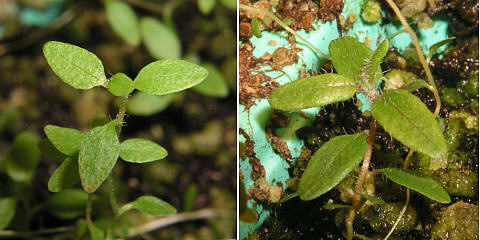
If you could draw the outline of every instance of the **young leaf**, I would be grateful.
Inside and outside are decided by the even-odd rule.
[[[123,141],[120,145],[120,156],[124,161],[136,163],[142,163],[149,162],[162,159],[167,156],[167,152],[164,148],[157,144],[151,141],[145,139],[136,138]]]
[[[334,187],[344,179],[362,160],[367,150],[366,136],[363,134],[356,134],[352,135],[344,135],[333,138],[320,147],[314,154],[310,160],[305,171],[300,180],[298,192],[301,199],[304,200],[310,200],[314,199],[328,191]]]
[[[337,204],[332,203],[328,203],[322,206],[322,208],[326,210],[331,210],[336,209],[347,208],[351,207],[349,205]]]
[[[237,0],[219,0],[223,5],[231,10],[236,10],[237,6]]]
[[[208,96],[215,97],[223,98],[228,96],[229,90],[222,73],[220,71],[215,65],[208,63],[201,65],[208,71],[208,75],[206,79],[197,85],[193,86],[192,90],[196,91]]]
[[[181,46],[180,41],[176,33],[168,27],[154,18],[150,17],[145,17],[140,20],[141,31],[144,41],[144,43],[147,49],[152,56],[158,59],[179,59],[181,56]]]
[[[78,159],[74,158],[68,157],[55,171],[50,178],[48,182],[48,187],[49,191],[54,192],[59,192],[76,184],[79,180]]]
[[[433,200],[437,201],[441,203],[450,203],[451,201],[450,197],[440,184],[435,181],[427,176],[420,175],[410,170],[406,170],[393,168],[386,168],[377,170],[385,174],[389,179],[398,184],[418,192],[424,195]]]
[[[41,153],[43,155],[51,159],[61,163],[62,162],[68,157],[68,156],[64,154],[59,151],[55,147],[51,142],[50,140],[46,139],[41,139],[37,146]]]
[[[130,5],[122,1],[112,0],[107,0],[105,3],[106,13],[107,19],[109,23],[112,28],[124,41],[133,46],[138,46],[140,42],[140,33],[138,27],[138,22],[137,17],[134,11],[130,6]]]
[[[199,9],[202,14],[207,15],[212,11],[215,6],[216,2],[216,0],[197,0],[197,5]]]
[[[93,119],[90,125],[91,129],[92,129],[98,126],[102,126],[108,124],[110,121],[109,117],[105,114],[100,114],[96,116],[95,119]]]
[[[377,204],[381,205],[387,203],[384,200],[370,195],[362,194],[361,195],[362,197],[371,202]]]
[[[203,81],[208,76],[208,71],[201,67],[192,63],[182,60],[158,60],[142,68],[134,81],[135,88],[136,88],[150,94],[159,95],[163,95],[183,90],[191,87]]]
[[[45,206],[49,213],[59,218],[64,219],[72,219],[81,216],[85,213],[85,207],[87,203],[88,194],[86,192],[76,189],[67,189],[55,194],[45,202]],[[98,197],[94,195],[93,198],[93,202],[98,202]]]
[[[105,239],[105,235],[104,231],[100,228],[97,227],[93,224],[89,224],[88,226],[90,234],[90,239],[93,240],[103,240]]]
[[[262,36],[258,21],[257,16],[257,14],[255,14],[252,19],[251,21],[251,25],[252,33],[258,38],[260,38]]]
[[[455,39],[455,37],[452,37],[445,39],[438,42],[429,47],[429,52],[427,56],[427,59],[431,59],[432,57],[439,48]]]
[[[1,198],[0,201],[0,230],[2,230],[8,226],[13,218],[15,214],[17,200],[13,198]]]
[[[414,91],[422,88],[433,89],[433,87],[423,80],[421,79],[414,81],[406,84],[404,87],[407,91],[412,92]]]
[[[306,108],[323,106],[332,103],[351,99],[355,93],[356,89],[355,82],[350,78],[338,74],[328,73],[329,74],[324,74],[297,80],[286,84],[273,91],[268,100],[272,108],[288,111],[304,109]]]
[[[433,158],[441,158],[447,154],[447,146],[440,127],[433,115],[426,106],[420,99],[405,90],[392,90],[383,93],[379,99],[373,102],[372,107],[372,114],[382,127],[393,137],[402,143],[416,151],[427,155]]]
[[[372,57],[371,64],[368,71],[368,81],[371,86],[375,89],[375,87],[378,81],[382,76],[382,70],[380,66],[381,63],[383,59],[386,55],[388,51],[389,43],[388,39],[385,39],[378,47],[374,53]]]
[[[167,216],[176,214],[176,209],[168,203],[160,199],[153,196],[142,196],[134,201],[124,205],[119,209],[120,215],[131,209],[136,209],[145,213],[156,216]]]
[[[158,113],[162,111],[168,107],[175,97],[175,93],[159,96],[148,94],[144,92],[138,91],[128,100],[127,106],[127,112],[133,115],[144,116],[150,116],[154,114]]]
[[[107,79],[105,75],[102,63],[98,57],[92,53],[82,48],[70,44],[53,41],[49,41],[44,46],[43,51],[48,63],[54,72],[66,83],[77,89],[88,89],[105,84]]]
[[[134,90],[134,86],[133,82],[130,77],[129,78],[126,74],[120,73],[116,73],[110,80],[108,84],[107,90],[113,95],[116,96],[125,96],[129,94]]]
[[[10,149],[6,155],[5,164],[5,169],[9,177],[15,181],[19,182],[23,182],[28,181],[33,177],[36,165],[37,165],[40,157],[40,153],[37,147],[37,143],[39,142],[38,137],[34,134],[28,131],[24,131],[17,135],[14,140],[12,144]]]
[[[57,149],[62,153],[68,156],[75,156],[79,151],[80,145],[84,135],[83,133],[75,129],[61,127],[53,125],[47,125],[44,129],[46,136],[55,147]]]
[[[329,46],[329,51],[333,64],[335,68],[338,73],[351,79],[355,79],[361,72],[361,70],[364,65],[365,59],[372,59],[373,53],[365,44],[360,42],[356,39],[352,37],[347,36],[345,37],[339,38],[332,41]]]
[[[115,124],[112,122],[107,125],[96,127],[84,136],[80,147],[79,158],[78,160],[80,177],[83,187],[86,192],[91,193],[95,191],[108,176],[115,164],[119,154],[120,146],[115,129]]]

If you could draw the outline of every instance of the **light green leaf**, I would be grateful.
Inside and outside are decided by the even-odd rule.
[[[69,157],[57,168],[50,178],[48,182],[48,187],[49,191],[54,192],[59,192],[67,188],[71,187],[75,184],[79,182],[79,178],[78,159]]]
[[[273,91],[268,100],[272,108],[288,111],[304,109],[306,108],[323,106],[332,103],[347,100],[354,96],[356,89],[355,82],[351,79],[338,74],[328,73],[329,74],[324,74],[297,80],[286,84]]]
[[[408,83],[404,86],[404,87],[407,91],[412,92],[414,91],[422,88],[433,89],[433,87],[423,80],[421,79],[419,79],[412,82]]]
[[[356,39],[347,35],[346,37],[339,38],[332,41],[329,46],[329,51],[332,61],[337,73],[352,79],[356,79],[365,63],[365,59],[372,59],[373,53],[365,44],[360,42]]]
[[[251,22],[251,26],[252,32],[256,37],[260,38],[262,36],[258,21],[257,16],[257,14],[255,14],[252,19]]]
[[[130,6],[130,5],[122,1],[112,0],[107,0],[105,3],[106,13],[107,19],[109,23],[112,28],[124,41],[133,46],[138,46],[140,42],[140,33],[138,27],[138,22],[137,17],[134,11]]]
[[[109,117],[105,114],[100,114],[96,116],[95,119],[93,119],[90,125],[92,129],[98,126],[102,126],[108,124],[110,121]]]
[[[298,192],[301,199],[304,200],[310,200],[314,199],[328,191],[334,187],[344,179],[361,161],[366,153],[367,147],[366,136],[363,134],[355,134],[353,135],[344,135],[333,138],[320,147],[314,154],[310,160],[305,171],[300,180]]]
[[[441,158],[447,154],[447,146],[440,127],[432,114],[423,102],[415,96],[405,90],[391,90],[382,94],[379,99],[373,102],[372,107],[372,113],[374,117],[385,130],[393,137],[408,147],[414,150],[427,155],[433,158]]]
[[[53,194],[53,196],[46,201],[45,204],[46,210],[51,214],[59,218],[64,219],[72,219],[84,215],[85,211],[85,207],[87,203],[88,195],[86,192],[76,189],[67,189],[57,193]],[[92,196],[92,202],[98,202],[98,196]]]
[[[237,0],[220,0],[220,3],[224,4],[223,5],[231,10],[236,10],[237,8]]]
[[[388,51],[389,46],[389,42],[386,38],[378,47],[372,56],[371,65],[368,69],[369,84],[375,89],[375,86],[382,76],[382,70],[380,66],[381,63],[386,55]]]
[[[214,97],[223,98],[228,96],[229,90],[222,73],[220,71],[215,65],[208,63],[201,65],[208,71],[208,75],[206,79],[197,85],[193,86],[192,90],[196,91],[208,96]]]
[[[457,37],[451,37],[446,39],[445,39],[438,42],[429,47],[429,52],[427,56],[428,59],[431,59],[432,57],[438,49],[452,41]]]
[[[143,67],[134,81],[135,87],[136,88],[150,94],[159,95],[163,95],[183,90],[191,87],[203,81],[208,75],[208,71],[205,69],[199,66],[189,62],[181,60],[158,60]]]
[[[120,215],[131,209],[136,209],[145,213],[156,216],[167,216],[176,214],[176,209],[168,203],[160,199],[153,196],[142,196],[134,201],[124,205],[119,209]]]
[[[8,226],[13,218],[15,214],[17,200],[13,198],[1,198],[0,201],[0,230],[2,230]]]
[[[129,94],[134,90],[134,86],[133,82],[130,77],[123,73],[116,73],[110,80],[108,84],[107,90],[113,95],[116,96],[125,96]]]
[[[56,148],[62,153],[68,156],[75,156],[79,151],[80,145],[84,135],[83,133],[75,129],[61,127],[53,125],[47,125],[44,129],[45,133],[47,137]]]
[[[362,197],[371,202],[377,204],[381,205],[387,203],[384,200],[370,195],[362,194],[361,195]]]
[[[48,63],[54,72],[66,83],[77,89],[88,89],[105,84],[107,80],[102,63],[98,57],[92,53],[82,48],[70,44],[53,41],[49,41],[44,46],[43,51]]]
[[[43,155],[49,158],[58,162],[63,162],[68,156],[64,154],[59,151],[55,147],[51,142],[50,140],[46,139],[41,139],[37,146],[41,153]]]
[[[168,107],[175,97],[175,93],[159,96],[148,94],[144,92],[139,91],[135,93],[130,98],[127,104],[127,112],[133,115],[144,116],[150,116],[154,114],[158,113],[164,110]]]
[[[164,148],[157,144],[151,141],[145,139],[137,138],[130,139],[123,141],[120,145],[120,156],[124,161],[136,163],[142,163],[149,162],[162,159],[167,156],[167,152]]]
[[[104,231],[100,228],[97,227],[93,224],[89,224],[88,226],[90,233],[90,239],[93,240],[103,240],[105,239],[105,235]]]
[[[95,191],[108,176],[115,164],[119,154],[120,146],[115,129],[115,124],[112,122],[107,125],[96,127],[84,136],[80,147],[79,158],[78,162],[81,182],[83,187],[86,192],[91,193]]]
[[[321,207],[324,209],[328,210],[339,209],[343,208],[347,208],[351,207],[349,205],[337,204],[332,204],[334,203],[328,204],[328,203]]]
[[[33,177],[35,169],[37,165],[40,158],[40,153],[37,147],[39,141],[38,137],[34,134],[28,131],[24,131],[17,135],[14,140],[12,144],[10,149],[6,155],[5,164],[5,169],[9,177],[15,181],[20,182],[24,182],[28,181]]]
[[[207,15],[212,11],[215,6],[216,2],[216,0],[197,0],[197,5],[199,9],[202,14]]]
[[[424,195],[433,200],[437,201],[441,203],[450,203],[451,201],[450,197],[440,184],[435,181],[427,176],[421,175],[410,170],[406,170],[393,168],[378,169],[377,171],[384,173],[389,179],[398,184],[418,192]]]
[[[144,43],[147,49],[152,56],[158,59],[179,59],[181,56],[181,44],[180,40],[175,32],[164,24],[154,18],[150,17],[145,17],[140,20],[141,31],[144,41]]]

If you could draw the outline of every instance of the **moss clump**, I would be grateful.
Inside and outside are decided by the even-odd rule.
[[[447,208],[443,210],[439,219],[435,224],[431,232],[431,239],[466,240],[477,240],[479,236],[478,232],[479,226],[478,222],[479,214],[478,206],[462,202],[458,202],[451,205]]]
[[[382,205],[376,205],[372,206],[366,215],[369,225],[377,232],[383,233],[387,233],[392,227],[396,221],[403,207],[404,203],[400,202],[396,202],[394,203],[386,203]],[[401,219],[394,232],[402,232],[410,230],[414,228],[416,224],[417,220],[417,213],[415,209],[409,204],[405,213]]]
[[[373,23],[377,21],[382,17],[381,14],[381,8],[380,3],[376,0],[369,0],[364,3],[362,7],[361,18],[362,16],[363,21],[369,23]]]

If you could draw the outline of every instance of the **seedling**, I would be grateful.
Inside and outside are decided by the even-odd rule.
[[[124,120],[128,97],[134,89],[150,94],[161,96],[187,89],[203,81],[208,76],[208,71],[201,67],[183,60],[158,60],[143,67],[133,81],[126,74],[118,73],[109,78],[106,77],[102,63],[96,55],[82,48],[62,42],[51,41],[45,44],[43,50],[48,63],[52,69],[64,82],[77,89],[89,89],[99,86],[106,88],[111,94],[120,98],[121,102],[117,116],[114,120],[110,121],[105,117],[97,118],[92,125],[92,129],[87,134],[75,129],[51,125],[45,126],[45,132],[48,139],[43,141],[39,146],[43,153],[61,163],[49,180],[48,187],[51,192],[58,192],[68,189],[80,181],[84,191],[88,193],[88,201],[86,211],[86,222],[89,228],[92,239],[103,239],[103,231],[92,224],[91,216],[92,195],[105,180],[109,179],[109,183],[113,185],[111,172],[119,157],[124,161],[135,163],[144,163],[164,159],[167,155],[167,151],[159,145],[149,140],[137,138],[129,139],[120,143],[119,138]],[[110,188],[110,202],[116,217],[131,209],[137,209],[148,214],[160,216],[172,215],[176,213],[175,208],[162,200],[152,196],[141,196],[136,200],[119,208],[114,197],[113,188]]]

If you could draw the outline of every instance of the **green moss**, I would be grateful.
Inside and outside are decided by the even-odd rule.
[[[475,240],[479,238],[478,230],[479,226],[478,222],[479,214],[478,206],[462,202],[458,202],[449,206],[449,207],[442,211],[441,216],[432,229],[431,234],[431,239],[466,240]]]
[[[461,93],[456,90],[458,89],[452,88],[442,88],[441,91],[442,93],[441,100],[449,104],[450,106],[455,107],[465,103],[465,99],[462,97]]]
[[[375,205],[371,207],[369,212],[366,216],[369,224],[376,232],[387,233],[391,229],[398,217],[403,207],[404,203],[400,202],[396,202],[394,203],[386,203],[382,205]],[[415,209],[409,204],[405,213],[401,219],[394,232],[402,232],[410,230],[414,228],[416,224],[417,220],[417,213]]]
[[[373,23],[377,21],[382,17],[381,14],[381,7],[378,1],[374,0],[369,0],[365,2],[362,8],[361,16],[363,20],[364,21],[368,23]]]

